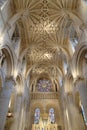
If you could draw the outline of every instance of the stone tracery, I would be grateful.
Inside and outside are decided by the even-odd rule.
[[[37,84],[38,90],[41,92],[49,92],[51,90],[52,86],[51,82],[49,81],[51,80],[44,79],[40,79]]]

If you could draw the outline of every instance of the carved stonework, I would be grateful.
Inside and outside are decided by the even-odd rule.
[[[52,93],[48,92],[44,93],[45,92],[40,93],[42,92],[37,92],[33,93],[30,93],[31,99],[31,100],[44,99],[58,99],[59,98],[59,94],[56,92],[50,92]]]

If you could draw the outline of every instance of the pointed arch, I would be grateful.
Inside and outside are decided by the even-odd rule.
[[[5,58],[7,65],[7,76],[14,75],[14,71],[16,63],[16,58],[13,48],[8,45],[3,45],[5,46],[2,46],[1,50],[2,52],[5,57]]]

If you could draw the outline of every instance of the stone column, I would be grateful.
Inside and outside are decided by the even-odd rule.
[[[16,95],[15,110],[14,110],[14,121],[11,127],[11,130],[19,130],[19,127],[21,122],[22,110],[21,110],[21,107],[22,107],[22,96],[21,95]],[[23,118],[23,117],[22,118]],[[22,119],[23,120],[23,119]]]
[[[75,86],[77,90],[79,93],[81,102],[83,106],[86,120],[87,122],[87,82],[86,84],[85,80],[79,80],[78,82],[77,80],[76,86]]]
[[[30,107],[29,102],[30,98],[29,93],[29,86],[26,85],[26,83],[25,81],[24,90],[23,103],[24,116],[23,114],[24,119],[23,123],[24,125],[24,129],[23,130],[26,128],[27,129],[29,125],[29,105]],[[22,129],[21,128],[21,130],[22,130]]]
[[[0,130],[4,130],[4,129],[6,118],[8,111],[8,107],[11,95],[12,92],[14,88],[14,81],[12,77],[8,78],[6,78],[5,87],[3,87],[0,93]]]
[[[84,130],[84,127],[81,116],[80,115],[79,111],[75,106],[75,105],[72,100],[72,95],[68,95],[68,98],[69,102],[68,103],[69,107],[68,105],[69,114],[69,118],[71,125],[71,130],[75,130],[73,129],[78,130],[79,129],[80,130]]]
[[[68,102],[66,98],[66,97],[65,95],[64,106],[64,122],[65,130],[66,130],[70,129],[71,130],[71,124],[69,117]]]
[[[80,43],[85,42],[87,42],[87,24],[84,24],[84,23],[80,25],[81,33],[80,40],[79,38]]]
[[[13,124],[11,128],[11,130],[23,130],[28,129],[29,119],[28,121],[29,117],[28,118],[29,114],[29,87],[27,87],[26,81],[21,87],[24,88],[23,93],[22,91],[21,95],[17,93],[16,98],[15,108],[14,115],[14,119],[15,119]],[[17,85],[16,87],[18,87]]]
[[[65,121],[65,124],[68,123],[67,125],[68,129],[73,130],[85,130],[84,127],[84,125],[81,114],[80,115],[79,111],[75,105],[73,99],[73,95],[71,94],[67,94],[66,101],[67,102],[66,107],[66,114],[65,112],[67,121]]]

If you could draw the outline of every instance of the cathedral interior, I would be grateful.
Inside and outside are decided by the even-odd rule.
[[[87,8],[87,0],[0,0],[0,130],[87,130],[87,71]]]

